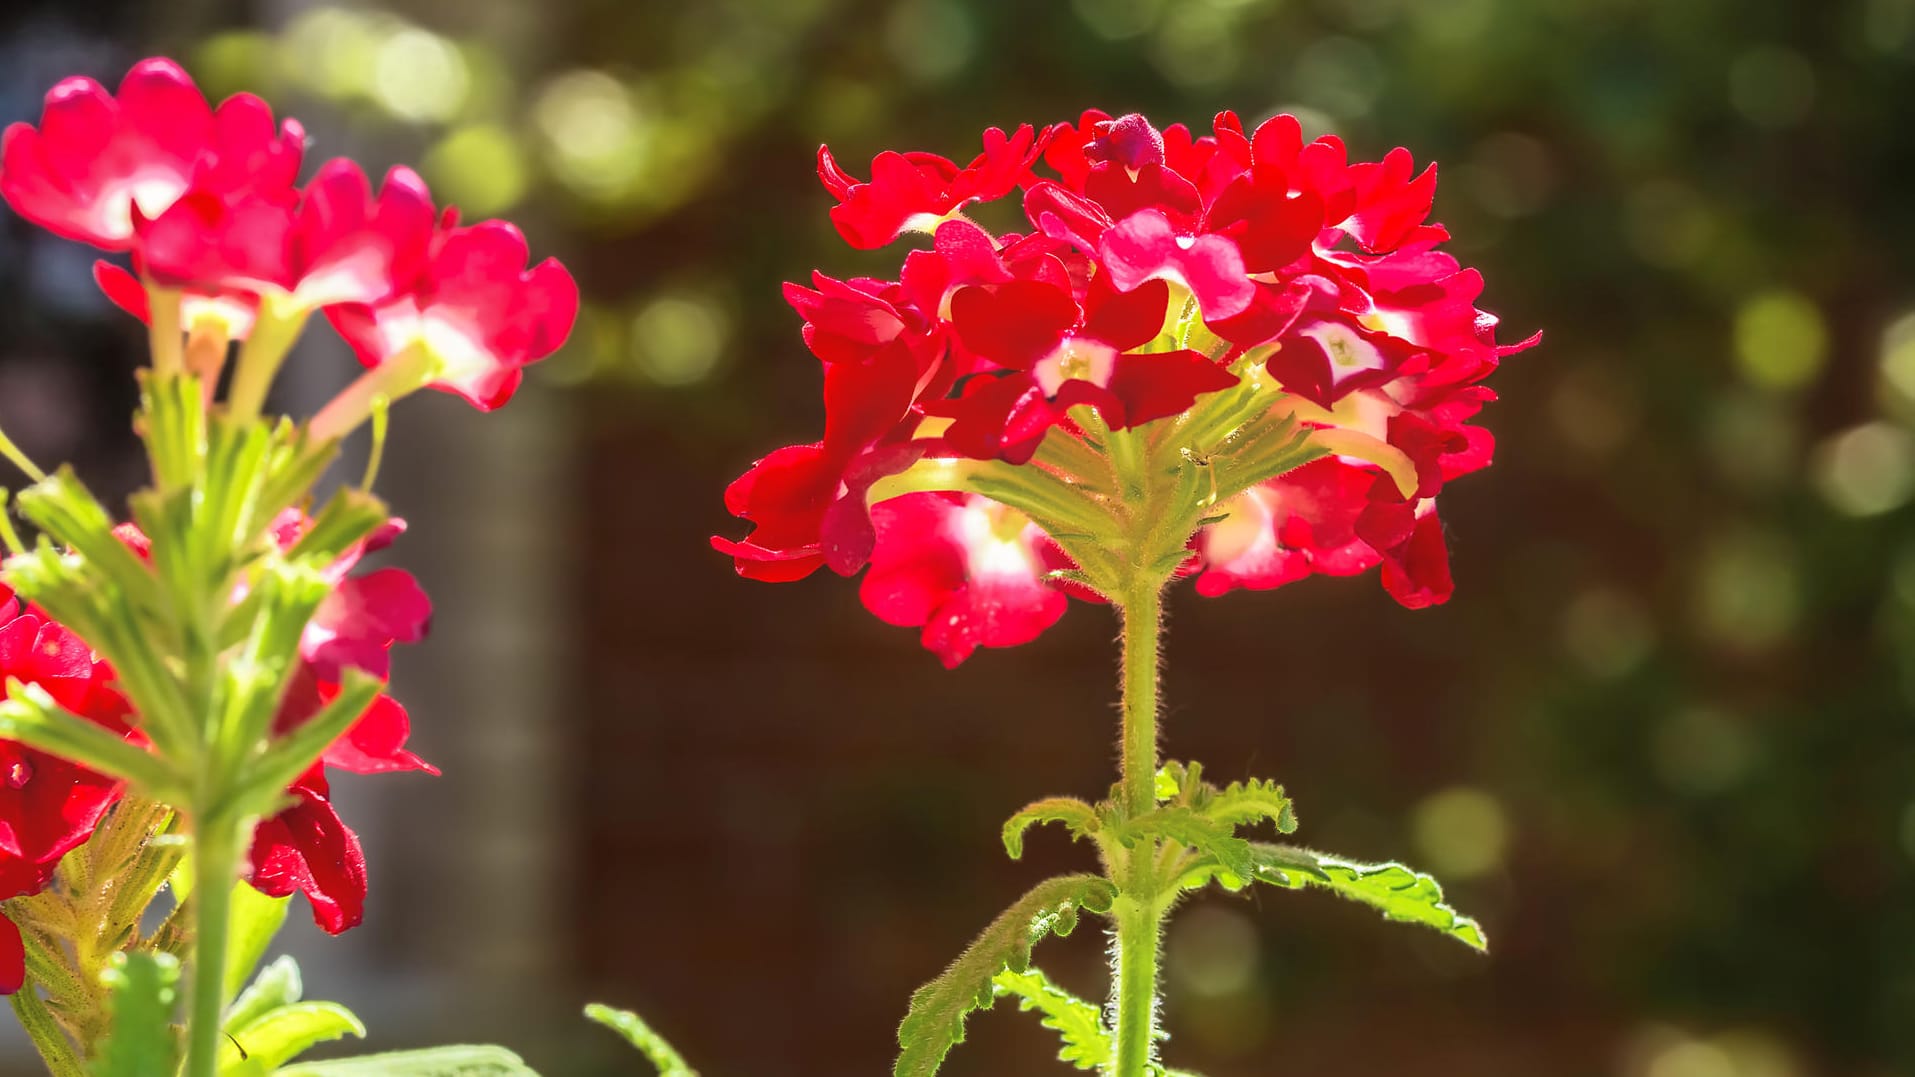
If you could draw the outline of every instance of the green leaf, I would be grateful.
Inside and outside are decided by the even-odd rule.
[[[171,1073],[178,1063],[178,1042],[173,1027],[180,975],[180,963],[168,954],[133,953],[116,955],[101,976],[110,989],[111,1027],[102,1041],[94,1077],[143,1077]]]
[[[384,684],[381,680],[349,667],[343,671],[342,683],[336,696],[320,711],[286,734],[275,739],[263,754],[251,763],[245,782],[231,794],[223,808],[239,807],[247,813],[263,812],[263,806],[274,802],[288,785],[316,761],[328,746],[340,737],[363,715]]]
[[[1115,896],[1114,888],[1102,877],[1083,874],[1055,877],[1040,883],[994,920],[942,974],[913,994],[908,1012],[897,1033],[902,1052],[894,1066],[894,1077],[931,1077],[953,1046],[963,1041],[965,1017],[972,1011],[987,1008],[995,1001],[993,978],[1002,971],[1022,972],[1028,968],[1033,945],[1049,934],[1068,935],[1075,927],[1080,909],[1098,913],[1108,911]]]
[[[298,1064],[278,1070],[273,1077],[539,1077],[516,1054],[499,1046],[455,1045],[417,1050],[392,1052],[346,1059]]]
[[[342,1005],[330,1002],[297,1002],[270,1010],[244,1026],[232,1030],[229,1038],[221,1047],[219,1072],[224,1077],[264,1077],[312,1046],[349,1035],[363,1039],[366,1031],[362,1022]]]
[[[1476,920],[1463,916],[1445,902],[1441,887],[1433,877],[1397,863],[1364,864],[1291,846],[1253,844],[1254,877],[1268,883],[1293,889],[1313,885],[1329,889],[1341,896],[1376,908],[1388,920],[1426,925],[1477,950],[1487,952],[1487,940]]]
[[[1173,804],[1155,809],[1130,821],[1126,828],[1126,836],[1140,834],[1168,839],[1190,847],[1215,860],[1217,864],[1238,877],[1247,877],[1253,868],[1250,842],[1234,836],[1233,828],[1210,818],[1190,807]]]
[[[616,1032],[643,1055],[661,1077],[699,1077],[678,1052],[635,1013],[595,1003],[585,1007],[584,1014],[587,1018]]]
[[[1211,794],[1215,792],[1214,787],[1202,779],[1203,765],[1199,762],[1193,761],[1188,764],[1176,761],[1168,761],[1159,768],[1154,781],[1155,798],[1159,803],[1174,802],[1185,806],[1200,807]]]
[[[1273,781],[1252,779],[1234,783],[1210,796],[1202,809],[1207,818],[1234,827],[1253,824],[1266,820],[1274,821],[1279,832],[1288,834],[1296,830],[1297,824],[1292,803],[1285,794],[1282,786]]]
[[[229,1033],[254,1021],[274,1010],[300,1001],[303,993],[302,979],[296,960],[289,955],[283,955],[265,967],[254,981],[227,1007],[223,1027]]]
[[[7,684],[8,699],[0,704],[0,738],[14,740],[83,765],[108,776],[130,782],[151,799],[166,801],[176,798],[181,786],[170,767],[157,757],[95,723],[79,717],[59,705],[43,687],[9,678]]]
[[[1008,995],[1018,998],[1020,1010],[1040,1012],[1042,1026],[1057,1031],[1064,1042],[1057,1058],[1082,1070],[1093,1070],[1110,1063],[1113,1049],[1110,1034],[1096,1005],[1077,998],[1053,984],[1040,970],[1033,966],[1022,972],[1003,971],[993,978],[994,992],[1000,997]]]
[[[230,999],[252,973],[286,919],[291,897],[272,898],[261,893],[246,882],[235,883],[231,899],[225,985],[226,997]],[[299,981],[297,966],[293,965],[291,972],[294,995],[289,1001],[296,1001]],[[282,958],[280,963],[290,963],[291,958]]]
[[[1022,808],[1005,823],[1002,830],[1002,840],[1010,859],[1022,859],[1024,832],[1034,825],[1045,823],[1059,823],[1068,829],[1073,839],[1091,837],[1098,831],[1100,823],[1097,813],[1090,805],[1076,798],[1055,797],[1038,800]]]

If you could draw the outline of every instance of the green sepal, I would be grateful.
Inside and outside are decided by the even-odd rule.
[[[1034,802],[1019,810],[1003,825],[1001,836],[1007,854],[1012,860],[1021,859],[1025,832],[1032,826],[1044,823],[1057,823],[1066,827],[1073,839],[1095,837],[1101,825],[1097,812],[1092,806],[1079,799],[1066,797],[1052,797]]]
[[[517,1054],[500,1047],[473,1045],[454,1045],[416,1050],[392,1052],[354,1058],[295,1064],[278,1070],[274,1077],[539,1077]]]
[[[1257,880],[1291,889],[1318,886],[1376,909],[1388,920],[1424,925],[1482,952],[1487,952],[1487,940],[1478,923],[1446,904],[1440,884],[1432,877],[1397,863],[1364,864],[1292,846],[1256,843],[1252,845],[1253,875]]]
[[[1041,1014],[1040,1024],[1058,1033],[1063,1042],[1057,1058],[1082,1070],[1093,1070],[1109,1064],[1112,1056],[1112,1041],[1099,1007],[1074,996],[1053,984],[1039,968],[1032,966],[1021,972],[1002,971],[993,978],[994,994],[1018,998],[1021,1011],[1036,1011]]]
[[[47,478],[19,492],[16,499],[21,514],[44,532],[49,539],[76,552],[86,563],[88,575],[104,579],[124,593],[140,609],[157,610],[165,607],[154,572],[113,534],[114,522],[108,512],[78,479],[69,466],[63,466]]]
[[[190,375],[142,371],[141,375],[142,403],[135,429],[147,446],[156,485],[163,490],[189,486],[203,472],[206,448],[206,424],[205,399],[199,379]]]
[[[229,1033],[252,1023],[273,1010],[299,1002],[303,994],[303,983],[297,961],[289,955],[283,955],[267,965],[227,1008],[223,1020],[223,1029]]]
[[[584,1017],[615,1032],[644,1056],[661,1077],[698,1077],[698,1073],[688,1065],[679,1052],[635,1013],[595,1003],[585,1006]]]
[[[350,667],[343,671],[342,682],[335,698],[309,719],[277,739],[249,766],[247,779],[232,792],[218,810],[232,810],[242,814],[271,814],[264,809],[276,802],[282,790],[319,759],[322,753],[360,718],[384,685],[380,679]]]
[[[274,430],[274,451],[266,466],[267,476],[256,501],[256,517],[262,525],[268,525],[282,512],[306,500],[313,487],[338,454],[340,444],[335,440],[317,442],[289,419],[282,418]]]
[[[219,1072],[222,1077],[265,1077],[312,1046],[347,1036],[362,1038],[367,1034],[363,1022],[338,1003],[301,1001],[272,1009],[245,1025],[231,1030],[220,1051]]]
[[[135,952],[115,955],[101,977],[110,990],[108,1005],[111,1015],[110,1029],[101,1043],[93,1077],[150,1077],[171,1073],[178,1064],[180,1044],[173,1022],[177,1006],[181,964],[172,955]]]
[[[1083,874],[1055,877],[1038,884],[992,922],[939,977],[914,992],[907,1015],[897,1031],[901,1052],[894,1066],[894,1077],[931,1077],[953,1047],[964,1040],[964,1021],[971,1011],[988,1008],[995,1000],[994,977],[1002,971],[1022,972],[1029,968],[1032,947],[1049,934],[1067,935],[1076,927],[1079,911],[1108,912],[1116,895],[1114,887],[1104,878]]]
[[[311,525],[286,554],[288,560],[323,568],[330,565],[351,546],[369,535],[389,519],[389,511],[382,500],[363,490],[342,487],[314,516]]]
[[[8,698],[0,704],[0,739],[14,740],[83,765],[109,777],[129,782],[150,799],[177,804],[183,795],[184,783],[163,760],[96,724],[73,714],[59,705],[43,687],[9,678],[6,685]]]

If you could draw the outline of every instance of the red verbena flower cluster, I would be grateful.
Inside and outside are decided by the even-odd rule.
[[[365,860],[356,836],[340,819],[330,799],[326,767],[358,773],[437,770],[404,747],[410,733],[408,714],[398,702],[382,692],[354,725],[287,789],[295,803],[257,825],[250,853],[250,883],[268,896],[307,895],[318,926],[335,935],[361,922],[367,889]],[[383,679],[389,675],[391,645],[422,640],[430,623],[431,604],[410,573],[392,567],[351,575],[363,555],[384,547],[404,531],[404,522],[395,519],[339,557],[326,573],[335,586],[301,637],[301,663],[274,723],[282,734],[311,718],[338,693],[343,669],[351,666]],[[0,741],[0,898],[32,894],[46,888],[62,855],[84,844],[121,792],[120,785],[77,765],[12,742]],[[34,607],[20,614],[14,596],[0,588],[0,603],[12,617],[0,628],[0,676],[43,688],[63,707],[139,743],[136,718],[115,686],[115,673],[84,641]],[[22,978],[20,933],[0,916],[0,994],[18,990]],[[288,512],[272,530],[281,549],[290,549],[312,522],[301,513]],[[116,532],[143,559],[150,552],[147,538],[130,524]]]
[[[831,220],[853,247],[879,248],[910,232],[929,233],[929,246],[906,253],[896,279],[814,277],[785,291],[824,374],[825,434],[819,442],[780,449],[759,461],[727,490],[727,508],[754,526],[745,540],[713,539],[748,578],[792,581],[825,566],[847,576],[870,564],[861,593],[869,609],[892,624],[922,626],[924,643],[953,666],[979,647],[1025,643],[1057,620],[1067,603],[1049,574],[1069,560],[1021,515],[974,495],[911,493],[868,506],[872,485],[925,460],[975,459],[1027,465],[1052,430],[1082,436],[1069,411],[1086,404],[1114,431],[1185,413],[1204,396],[1237,385],[1246,362],[1284,390],[1271,407],[1286,409],[1330,454],[1234,497],[1190,543],[1199,592],[1273,588],[1314,574],[1353,575],[1381,565],[1384,588],[1410,608],[1445,602],[1453,587],[1436,501],[1446,482],[1489,464],[1493,439],[1470,420],[1495,394],[1483,384],[1503,356],[1532,344],[1498,345],[1494,317],[1476,308],[1482,278],[1439,249],[1448,232],[1430,220],[1436,168],[1417,171],[1403,148],[1374,163],[1353,163],[1332,135],[1305,142],[1296,118],[1279,115],[1248,133],[1233,113],[1218,114],[1209,134],[1090,111],[1075,123],[986,133],[983,153],[965,167],[935,155],[882,153],[861,182],[821,149],[819,175],[837,202]],[[993,235],[964,215],[967,207],[1021,191],[1028,232]],[[1190,309],[1218,345],[1203,352],[1181,345],[1174,329]]]
[[[527,269],[527,245],[516,227],[500,220],[461,226],[455,208],[439,212],[420,177],[407,168],[394,168],[377,190],[357,164],[341,158],[324,163],[304,186],[298,183],[306,135],[295,120],[276,125],[269,105],[245,93],[212,108],[185,72],[169,59],[149,59],[131,69],[115,95],[85,76],[65,79],[48,93],[40,126],[17,122],[6,130],[0,152],[0,194],[22,216],[60,235],[130,255],[131,269],[100,261],[95,278],[112,301],[146,320],[155,295],[178,304],[177,324],[188,329],[211,321],[232,339],[246,338],[262,314],[290,322],[318,310],[344,334],[362,364],[372,369],[418,350],[428,363],[428,383],[488,410],[506,402],[519,385],[522,367],[555,351],[575,321],[579,296],[570,274],[553,259]]]
[[[331,802],[325,767],[360,773],[418,770],[437,775],[437,770],[404,747],[411,728],[406,710],[388,695],[380,693],[357,722],[287,789],[295,803],[257,826],[251,851],[251,884],[269,897],[305,893],[320,927],[335,935],[361,922],[367,889],[365,862],[357,837],[339,818]],[[406,530],[404,520],[394,519],[345,551],[325,573],[334,587],[306,627],[300,642],[301,663],[274,720],[274,732],[282,735],[317,714],[338,693],[344,669],[351,667],[383,679],[389,677],[391,646],[423,640],[431,622],[431,603],[410,572],[392,566],[350,576],[364,555],[383,549]],[[290,510],[274,523],[272,537],[281,550],[290,550],[312,525],[309,516]],[[116,529],[123,542],[146,558],[149,540],[128,523]]]
[[[0,741],[0,899],[36,894],[48,886],[62,856],[86,842],[120,792],[119,784],[59,757],[9,741]],[[126,700],[114,689],[112,672],[82,640],[34,608],[23,610],[11,591],[0,585],[0,683],[11,680],[40,687],[65,709],[129,739],[137,739]],[[11,994],[21,987],[25,974],[23,940],[16,925],[0,913],[0,994]]]

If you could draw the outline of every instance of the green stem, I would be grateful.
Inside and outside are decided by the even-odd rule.
[[[1120,892],[1113,910],[1116,938],[1117,964],[1113,995],[1115,1042],[1111,1077],[1146,1077],[1156,1042],[1158,966],[1165,909],[1157,898],[1157,841],[1149,838],[1132,847],[1113,876]],[[1155,807],[1155,778],[1158,767],[1157,717],[1163,581],[1152,579],[1134,586],[1119,607],[1123,625],[1121,784],[1125,809],[1133,818]]]
[[[194,923],[194,953],[191,971],[186,1077],[216,1077],[221,1039],[231,899],[238,869],[240,828],[231,820],[217,815],[198,819],[193,854],[194,881],[191,900]]]

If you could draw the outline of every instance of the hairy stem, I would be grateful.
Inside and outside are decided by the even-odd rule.
[[[11,1002],[15,1013],[52,1077],[85,1077],[86,1071],[71,1042],[52,1016],[34,984],[28,982],[12,995]]]
[[[1114,1057],[1108,1072],[1113,1077],[1145,1077],[1153,1055],[1156,1037],[1158,967],[1164,911],[1156,897],[1157,840],[1147,839],[1135,845],[1114,874],[1119,893],[1113,909],[1116,950],[1116,971],[1113,994]],[[1158,766],[1157,721],[1162,582],[1154,579],[1132,588],[1119,608],[1122,621],[1122,788],[1125,810],[1135,818],[1155,806],[1155,777]]]
[[[186,1077],[216,1077],[224,1001],[231,895],[237,877],[240,828],[230,820],[215,815],[196,820],[191,904],[194,923],[194,952],[191,972]]]

